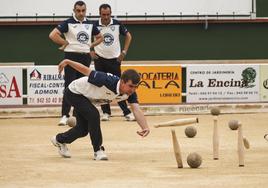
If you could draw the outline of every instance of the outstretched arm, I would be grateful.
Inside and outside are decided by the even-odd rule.
[[[145,117],[143,113],[139,107],[139,104],[137,103],[131,103],[130,105],[135,117],[137,122],[141,128],[142,129],[141,131],[137,131],[137,135],[138,134],[143,137],[145,137],[150,133],[150,129],[149,128]]]
[[[70,66],[79,72],[85,75],[86,76],[88,76],[91,72],[92,70],[88,67],[87,67],[82,64],[68,59],[65,59],[59,63],[58,68],[60,75],[62,71],[63,71],[64,67],[68,65]]]

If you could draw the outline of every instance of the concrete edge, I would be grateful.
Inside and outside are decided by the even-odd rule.
[[[210,114],[210,109],[213,107],[219,107],[221,111],[221,114],[242,113],[261,113],[268,112],[268,103],[250,103],[245,104],[200,104],[188,105],[190,104],[184,105],[141,105],[141,109],[147,116],[162,115],[169,115],[184,114],[186,115]],[[23,108],[10,108],[0,109],[0,119],[19,118],[37,118],[60,117],[61,111],[61,107],[25,107]],[[112,116],[122,116],[122,110],[117,106],[111,106],[112,112]],[[100,112],[100,107],[97,107]]]

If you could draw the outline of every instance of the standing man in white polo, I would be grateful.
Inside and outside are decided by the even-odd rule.
[[[91,56],[90,51],[94,49],[94,47],[101,43],[103,41],[103,37],[100,32],[86,17],[86,4],[82,1],[77,1],[74,5],[73,11],[74,15],[68,19],[64,21],[55,28],[52,31],[49,35],[49,38],[55,43],[61,46],[59,49],[64,51],[64,59],[69,59],[80,63],[88,67],[90,66],[91,60]],[[64,69],[65,74],[64,78],[65,82],[65,88],[67,88],[70,83],[74,80],[84,76],[84,75],[67,65]],[[69,114],[71,107],[63,97],[62,107],[62,111],[61,113],[62,117],[58,125],[66,125],[67,120],[69,116]],[[96,41],[92,42],[92,39],[93,35]]]
[[[126,55],[131,42],[132,37],[130,33],[125,26],[115,19],[110,18],[112,13],[111,8],[109,4],[102,4],[99,8],[100,19],[93,24],[100,30],[105,40],[99,45],[94,48],[95,52],[94,58],[95,70],[113,74],[119,77],[121,76],[121,63]],[[123,112],[124,117],[128,121],[134,121],[135,119],[128,107],[126,101],[122,101],[118,103]],[[105,104],[100,106],[103,112],[102,121],[108,121],[111,114],[110,104]],[[125,37],[124,45],[121,51],[120,40],[120,35]]]

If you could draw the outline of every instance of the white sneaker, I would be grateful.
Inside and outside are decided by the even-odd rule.
[[[67,122],[68,118],[65,114],[64,117],[63,115],[59,123],[58,124],[59,126],[63,126],[67,125]]]
[[[108,160],[108,158],[104,151],[104,147],[101,146],[100,150],[99,150],[96,152],[94,152],[94,160]]]
[[[106,113],[103,113],[102,118],[101,116],[101,121],[109,121],[109,119],[110,115]]]
[[[61,156],[66,158],[70,158],[71,156],[71,155],[66,145],[66,144],[59,143],[56,139],[56,136],[53,136],[51,139],[52,144],[57,147],[58,147],[58,151]]]
[[[265,134],[264,136],[264,140],[265,138],[268,142],[268,134]]]
[[[128,121],[136,121],[135,117],[134,117],[133,113],[131,113],[129,114],[124,116],[127,122]]]

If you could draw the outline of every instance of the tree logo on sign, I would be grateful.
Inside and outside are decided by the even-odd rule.
[[[249,67],[245,69],[242,73],[242,79],[246,84],[245,88],[246,87],[247,88],[251,88],[255,86],[255,79],[257,74],[255,69],[251,67]]]

